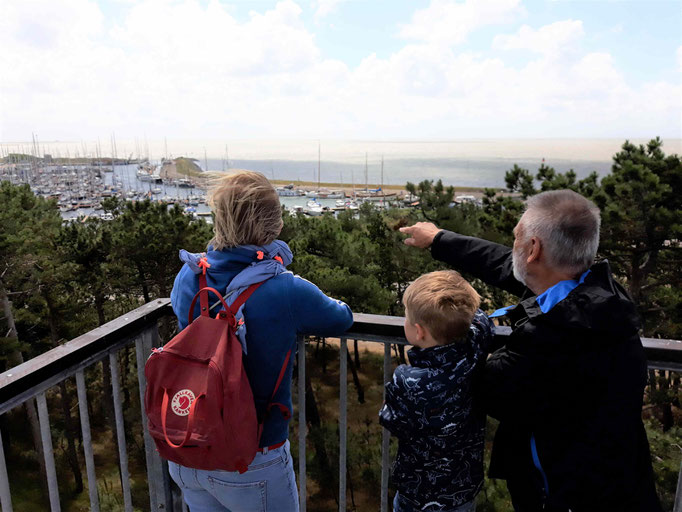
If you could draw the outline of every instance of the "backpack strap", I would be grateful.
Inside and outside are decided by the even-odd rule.
[[[239,309],[248,299],[255,291],[256,289],[262,285],[265,281],[260,282],[252,284],[241,293],[235,300],[229,308],[231,313],[236,316]],[[227,306],[225,309],[228,310]]]
[[[210,316],[209,311],[213,307],[209,308],[208,300],[209,292],[211,292],[218,296],[219,300],[225,311],[230,311],[235,317],[239,309],[253,293],[259,287],[266,281],[255,283],[246,288],[235,300],[232,305],[228,307],[222,295],[214,288],[208,286],[205,271],[199,274],[199,290],[195,295],[190,305],[188,316],[188,324],[192,323],[194,316],[194,310],[197,298],[200,300],[201,316]]]
[[[198,263],[198,265],[201,269],[201,273],[199,275],[199,279],[200,291],[206,288],[208,288],[206,275],[207,269],[211,266],[208,262],[205,253],[204,253]],[[205,316],[209,316],[208,309],[208,293],[200,293],[200,300],[201,314]],[[192,311],[193,307],[189,310]]]
[[[200,290],[196,293],[191,302],[188,314],[188,325],[191,324],[194,318],[194,309],[196,304],[197,298],[200,298],[201,312],[201,316],[209,316],[208,299],[208,293],[210,292],[216,295],[226,311],[229,309],[222,296],[215,288],[205,286],[201,286],[201,281],[206,285],[206,278],[202,275],[200,275]]]
[[[281,403],[277,402],[273,402],[275,396],[281,384],[293,350],[293,346],[287,353],[283,364],[281,368],[274,388],[270,399],[267,405],[265,413],[261,420],[259,418],[258,427],[258,438],[259,444],[261,437],[265,421],[269,416],[271,411],[275,406],[279,409],[285,420],[289,420],[292,416],[292,414],[288,407]]]

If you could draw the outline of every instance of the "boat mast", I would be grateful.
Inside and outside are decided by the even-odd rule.
[[[351,171],[352,189],[353,198],[355,201],[356,197],[356,194],[354,180],[354,171],[353,167],[351,167]]]
[[[382,195],[384,198],[384,202],[385,200],[385,191],[383,190],[384,178],[384,157],[382,154],[381,165],[381,183],[380,187],[381,187]]]
[[[317,190],[319,194],[320,188],[320,184],[321,178],[320,180],[321,157],[320,142],[318,139],[318,188]]]
[[[366,187],[365,188],[365,192],[368,192],[368,168],[367,153],[366,151],[365,171],[365,183]]]

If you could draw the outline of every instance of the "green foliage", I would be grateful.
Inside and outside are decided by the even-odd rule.
[[[112,234],[111,253],[112,259],[120,264],[121,278],[127,281],[128,286],[134,286],[141,291],[146,303],[154,297],[168,297],[172,286],[172,281],[182,265],[178,258],[178,250],[182,248],[196,252],[205,250],[206,239],[210,238],[210,231],[204,221],[195,221],[186,215],[178,204],[169,209],[166,205],[146,201],[128,202],[118,216],[112,222]]]
[[[453,200],[455,192],[452,186],[445,187],[440,179],[435,184],[430,180],[425,180],[421,182],[416,186],[409,181],[406,185],[406,190],[410,193],[419,197],[420,209],[425,219],[434,222],[442,214],[444,209],[448,209]]]
[[[681,314],[679,306],[682,298],[679,290],[682,283],[682,246],[679,241],[682,237],[682,161],[678,155],[665,155],[662,150],[662,141],[657,138],[645,145],[635,146],[627,141],[622,147],[622,151],[615,155],[611,174],[605,176],[594,198],[601,210],[603,219],[601,252],[613,262],[615,270],[626,284],[630,293],[639,305],[645,322],[645,331],[651,335],[671,336],[666,327],[671,328],[679,337]]]
[[[645,424],[651,452],[651,456],[658,494],[664,510],[672,510],[675,497],[675,492],[682,462],[682,448],[679,443],[682,438],[682,428],[677,426],[666,432],[662,431],[660,424],[654,420],[649,420]]]
[[[536,193],[532,176],[528,170],[520,167],[516,164],[514,164],[513,168],[505,174],[505,182],[507,187],[510,192],[519,192],[522,198],[524,199]]]

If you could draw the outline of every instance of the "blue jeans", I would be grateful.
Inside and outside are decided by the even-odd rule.
[[[191,512],[297,512],[299,508],[298,494],[290,449],[289,440],[284,445],[265,454],[258,453],[245,473],[216,470],[212,471],[191,469],[169,461],[170,475],[183,492],[183,498]]]
[[[475,512],[476,507],[475,499],[467,503],[461,505],[453,509],[448,510],[444,510],[441,512]],[[400,506],[398,498],[399,494],[397,491],[393,501],[393,512],[416,512],[416,510],[411,507],[407,506]]]

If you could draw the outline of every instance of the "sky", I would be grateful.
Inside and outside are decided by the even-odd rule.
[[[682,138],[682,0],[615,1],[447,0],[238,0],[117,0],[98,2],[87,0],[2,0],[0,24],[0,142],[28,141],[34,132],[41,140],[64,140],[148,137],[176,139],[335,139],[418,140],[492,138]]]

